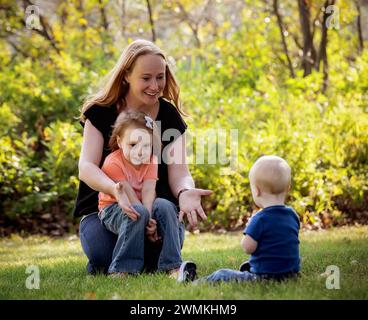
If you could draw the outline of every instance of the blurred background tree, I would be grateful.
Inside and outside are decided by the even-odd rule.
[[[102,78],[114,64],[125,46],[137,37],[154,41],[165,51],[180,83],[184,108],[190,116],[186,120],[197,139],[206,136],[206,129],[238,129],[238,160],[236,169],[223,174],[224,164],[191,164],[191,170],[198,187],[214,189],[214,195],[203,202],[210,219],[201,225],[201,229],[240,228],[255,208],[252,201],[247,174],[252,163],[262,154],[277,154],[287,159],[293,168],[293,188],[288,202],[298,210],[305,227],[318,228],[357,222],[368,223],[368,122],[367,112],[368,70],[368,0],[286,0],[220,0],[194,1],[190,0],[146,1],[115,0],[19,1],[1,0],[0,5],[0,168],[0,233],[4,235],[13,232],[37,232],[60,235],[76,228],[71,215],[78,184],[77,169],[82,129],[78,120],[79,110],[86,95],[92,92]],[[227,143],[227,155],[232,151]]]

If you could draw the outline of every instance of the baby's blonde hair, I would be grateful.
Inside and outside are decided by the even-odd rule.
[[[264,192],[276,195],[288,191],[291,181],[291,169],[287,162],[283,158],[273,155],[268,156],[263,156],[258,159],[253,165],[249,173],[249,178],[250,182],[260,188]]]

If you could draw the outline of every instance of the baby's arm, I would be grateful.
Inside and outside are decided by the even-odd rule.
[[[152,206],[154,201],[156,197],[156,190],[155,192],[156,186],[156,179],[146,179],[148,180],[144,180],[142,190],[142,204],[146,207],[150,214],[152,213]]]
[[[153,202],[156,197],[156,191],[155,193],[156,183],[156,179],[146,179],[148,180],[144,180],[142,190],[142,202],[144,207],[149,211],[150,215],[151,217],[152,215],[152,210]],[[156,221],[152,218],[150,218],[149,222],[146,228],[146,234],[148,238],[151,242],[155,242],[159,240],[160,239],[157,233],[157,225]]]
[[[246,235],[242,238],[241,243],[241,245],[244,250],[247,254],[251,254],[257,249],[258,243],[258,242],[254,240],[251,236],[247,235]]]
[[[258,242],[261,238],[262,234],[262,216],[261,216],[258,211],[257,213],[252,215],[252,216],[248,221],[245,229],[243,232],[244,236],[241,241],[241,246],[246,253],[249,254],[253,254],[256,250],[258,246]],[[256,238],[258,241],[255,240]]]

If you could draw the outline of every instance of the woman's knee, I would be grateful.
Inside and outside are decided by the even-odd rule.
[[[167,218],[171,217],[176,219],[178,217],[178,213],[177,208],[171,201],[161,198],[156,198],[153,204],[153,210],[156,216],[159,216]]]
[[[89,216],[82,221],[80,225],[80,239],[82,247],[91,264],[96,267],[106,267],[111,263],[112,255],[117,240],[117,236],[109,231],[101,225],[101,224],[96,212],[96,215]]]

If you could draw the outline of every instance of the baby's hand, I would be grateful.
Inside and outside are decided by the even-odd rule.
[[[157,224],[156,220],[155,220],[151,218],[148,223],[146,227],[146,234],[149,240],[149,241],[154,242],[158,241],[162,238],[158,236],[157,231]]]

